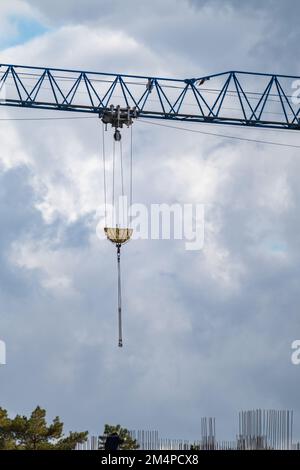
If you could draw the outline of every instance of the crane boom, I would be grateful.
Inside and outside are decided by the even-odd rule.
[[[134,117],[191,122],[238,125],[250,127],[256,127],[300,130],[300,101],[297,87],[300,87],[300,77],[295,76],[233,71],[195,78],[179,79],[71,70],[55,68],[33,67],[18,65],[0,64],[0,105],[25,108],[88,113],[93,113],[104,119],[112,109],[121,109],[123,113],[123,123],[129,125]],[[126,110],[130,111],[126,120]]]

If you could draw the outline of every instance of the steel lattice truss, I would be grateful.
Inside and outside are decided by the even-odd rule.
[[[300,130],[300,101],[297,86],[300,90],[300,78],[295,76],[279,75],[233,71],[191,79],[175,79],[156,77],[105,73],[1,64],[0,69],[0,105],[5,106],[89,113],[95,113],[101,117],[112,105],[127,108],[136,108],[137,116],[145,118],[223,124],[290,129]]]

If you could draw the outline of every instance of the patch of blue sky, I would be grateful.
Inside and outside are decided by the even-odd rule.
[[[272,242],[270,246],[271,251],[279,253],[283,253],[287,252],[287,247],[285,243],[281,242]]]
[[[0,49],[11,47],[24,43],[49,31],[49,29],[39,22],[31,18],[27,18],[23,16],[14,15],[10,17],[10,20],[13,25],[13,33],[5,36],[0,37]]]
[[[261,247],[262,249],[268,251],[266,252],[279,253],[286,253],[288,250],[288,248],[285,242],[278,240],[271,239],[267,239],[266,241],[265,239],[261,245]]]

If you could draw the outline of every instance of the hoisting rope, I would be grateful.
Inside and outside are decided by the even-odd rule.
[[[121,244],[117,244],[117,256],[118,278],[118,325],[119,335],[118,346],[123,348],[122,329],[122,305],[121,282],[121,264],[120,260],[121,256]],[[124,220],[125,216],[124,195],[124,186],[123,163],[123,159],[122,140],[119,141],[120,155],[120,166],[121,186],[122,202],[123,208],[122,206],[123,213],[121,218],[119,213],[119,219]],[[120,207],[118,209],[120,212]]]
[[[123,208],[122,206],[123,213],[121,218],[120,216],[120,207],[118,207],[118,217],[122,224],[126,224],[122,228],[128,228],[131,224],[131,213],[128,221],[128,214],[125,214],[125,190],[124,179],[123,156],[123,152],[122,141],[120,140],[113,139],[112,166],[112,207],[113,211],[112,218],[112,228],[116,223],[116,230],[118,227],[117,221],[115,221],[116,214],[115,207],[115,197],[117,181],[116,176],[117,167],[119,166],[117,159],[120,158],[120,179]],[[123,347],[122,328],[122,303],[121,280],[121,247],[123,242],[125,241],[119,242],[114,241],[117,249],[117,264],[118,286],[118,346]],[[105,135],[104,122],[102,128],[102,146],[103,168],[104,199],[105,211],[105,227],[107,227],[107,193],[106,156]],[[130,156],[129,195],[129,206],[131,209],[133,198],[133,149],[133,137],[132,128],[131,126],[130,137]]]
[[[121,189],[122,197],[124,197],[124,184],[123,167],[123,156],[122,141],[120,141],[120,160],[121,178]]]
[[[113,164],[112,181],[112,208],[113,212],[112,217],[112,224],[114,227],[114,219],[115,211],[114,207],[115,201],[115,140],[113,140]]]
[[[103,169],[103,180],[104,196],[105,216],[105,226],[107,226],[107,195],[106,176],[106,162],[105,143],[105,135],[104,124],[102,121],[102,149]]]
[[[118,346],[121,347],[123,346],[122,331],[122,306],[121,285],[121,266],[120,262],[121,248],[121,244],[117,244],[117,256],[118,276],[118,321],[119,337]]]
[[[107,160],[106,155],[105,132],[105,125],[106,124],[102,123],[102,155],[103,177],[103,190],[105,213],[105,226],[107,226],[107,205],[108,201],[107,180]],[[123,215],[122,219],[124,222],[128,221],[128,226],[130,227],[132,218],[131,214],[125,214],[125,201],[124,199],[125,195],[123,151],[122,141],[118,141],[119,145],[120,161],[120,172],[121,194],[123,198]],[[115,219],[115,212],[114,210],[116,190],[116,171],[117,161],[116,142],[117,141],[113,140],[112,165],[112,206],[113,210],[112,219],[112,224],[114,227]],[[131,208],[133,201],[133,134],[132,127],[130,127],[130,155],[129,178],[129,208]]]
[[[129,225],[131,228],[132,217],[132,213],[133,193],[133,134],[132,125],[130,128],[130,189],[129,204],[130,210],[129,221]]]
[[[125,197],[124,188],[124,184],[123,165],[123,154],[122,141],[121,139],[119,143],[120,147],[120,167],[121,185],[122,203],[122,209],[123,213],[121,218],[119,215],[119,219],[125,223],[126,225],[127,218],[125,214],[125,204],[124,195]]]

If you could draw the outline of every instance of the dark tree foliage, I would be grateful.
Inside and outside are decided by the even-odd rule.
[[[31,414],[29,418],[18,415],[13,418],[9,418],[7,410],[0,408],[0,450],[75,450],[76,444],[86,442],[88,432],[70,432],[68,436],[63,436],[63,424],[57,416],[49,426],[46,420],[46,411],[38,406]]]

